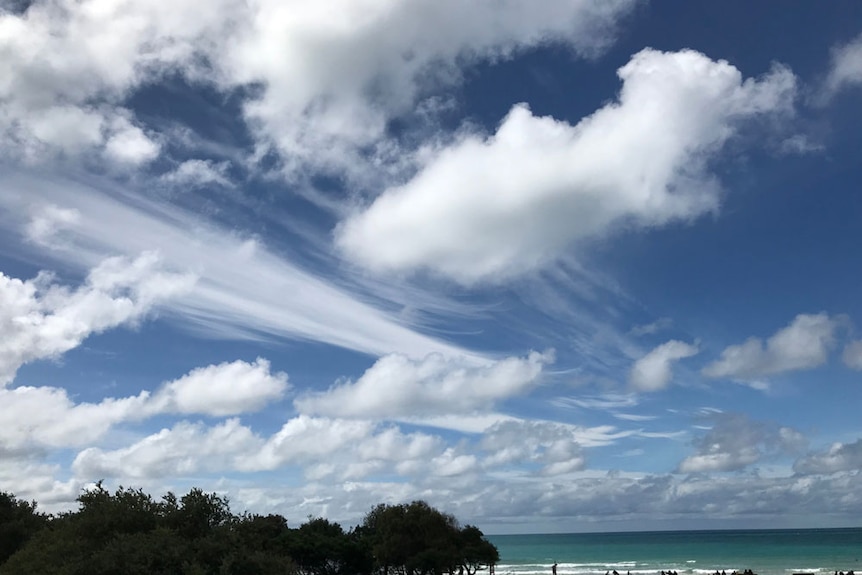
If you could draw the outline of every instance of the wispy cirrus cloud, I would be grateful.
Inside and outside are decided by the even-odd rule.
[[[351,293],[281,257],[252,236],[243,236],[175,206],[110,189],[98,188],[68,180],[7,173],[0,181],[0,219],[8,230],[18,229],[32,241],[21,245],[23,253],[29,252],[79,271],[91,269],[110,256],[137,257],[141,252],[157,252],[165,270],[180,270],[196,278],[193,286],[183,294],[164,302],[162,309],[169,315],[183,318],[183,324],[213,337],[248,338],[286,337],[291,339],[317,341],[378,356],[396,352],[419,358],[433,352],[476,359],[478,354],[419,333],[409,324],[409,319],[381,311]],[[57,216],[72,213],[74,217]]]

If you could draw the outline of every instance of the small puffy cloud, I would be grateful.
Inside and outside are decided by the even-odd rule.
[[[52,204],[47,204],[39,208],[32,216],[25,229],[26,237],[33,242],[44,245],[54,245],[57,235],[65,228],[74,226],[80,223],[81,215],[77,209],[65,208]]]
[[[833,94],[846,87],[862,83],[862,34],[849,42],[833,49],[830,68],[825,84],[825,88],[828,93]]]
[[[146,135],[141,128],[132,124],[122,116],[113,121],[112,132],[105,141],[105,155],[115,162],[133,165],[143,164],[156,158],[160,150],[159,144]]]
[[[703,368],[703,374],[709,377],[716,378],[722,377],[745,380],[791,371],[809,369],[822,365],[827,361],[829,352],[835,345],[835,332],[841,324],[840,318],[831,318],[825,313],[817,314],[800,314],[787,326],[781,329],[764,342],[760,339],[753,337],[741,344],[729,346],[722,353],[720,359]]]
[[[266,406],[267,403],[280,400],[288,388],[288,376],[284,373],[270,373],[270,362],[259,357],[255,362],[236,361],[194,369],[185,376],[165,384],[154,395],[147,408],[158,413],[170,412],[188,414],[194,413],[215,416],[232,415],[256,411]]]
[[[38,359],[55,358],[76,347],[90,335],[138,320],[162,301],[189,291],[195,278],[162,270],[158,254],[147,253],[133,260],[120,257],[107,259],[91,270],[84,284],[73,290],[55,283],[50,274],[42,273],[30,281],[11,278],[0,273],[0,330],[3,334],[0,344],[0,386],[9,384],[20,366]]]
[[[629,381],[635,390],[647,392],[658,391],[667,387],[673,377],[672,370],[673,363],[682,359],[694,356],[699,352],[697,346],[676,340],[671,340],[655,348],[646,355],[635,362],[629,374]]]
[[[0,389],[0,454],[5,450],[30,450],[42,447],[65,447],[85,445],[102,438],[109,429],[120,422],[138,418],[148,402],[148,394],[144,392],[137,396],[119,399],[107,398],[98,403],[74,403],[63,389],[48,387],[35,387],[23,386],[12,389]]]
[[[318,418],[301,415],[286,422],[280,430],[267,440],[264,446],[256,453],[249,453],[242,464],[244,468],[251,470],[262,469],[275,469],[287,464],[315,462],[327,458],[349,446],[355,446],[374,432],[375,424],[369,421]]]
[[[862,438],[852,443],[835,443],[826,450],[809,454],[797,460],[793,467],[794,471],[802,475],[827,474],[836,472],[862,469]]]
[[[181,422],[170,429],[164,429],[128,447],[109,452],[98,448],[89,448],[79,452],[72,465],[72,470],[79,479],[94,479],[108,477],[147,478],[171,476],[185,476],[203,471],[233,469],[237,467],[237,459],[247,453],[259,449],[263,441],[248,428],[240,424],[239,419],[231,419],[210,428],[198,423]]]
[[[856,340],[848,343],[845,347],[842,355],[842,359],[845,365],[850,368],[856,370],[862,370],[862,341]]]
[[[667,329],[673,325],[673,322],[670,318],[664,317],[653,322],[646,324],[634,326],[629,332],[632,335],[636,336],[651,335],[663,330]]]
[[[554,422],[509,421],[498,424],[486,431],[481,440],[479,445],[487,454],[482,463],[489,468],[527,463],[537,463],[542,465],[541,473],[545,475],[558,475],[580,470],[587,466],[580,439],[585,438],[589,441],[595,441],[596,433],[600,436],[604,434],[604,430],[591,430]]]
[[[720,187],[707,164],[741,125],[760,116],[792,110],[796,81],[791,71],[778,67],[761,79],[744,79],[740,71],[724,61],[714,61],[692,50],[670,53],[647,49],[638,53],[617,72],[623,83],[619,97],[576,125],[533,114],[525,104],[514,106],[491,138],[472,133],[443,148],[406,184],[386,190],[371,205],[342,222],[335,232],[335,243],[347,259],[377,272],[431,270],[465,284],[503,279],[542,266],[577,241],[602,236],[621,226],[647,228],[693,219],[718,208]]]
[[[739,470],[773,456],[796,452],[805,447],[806,440],[800,433],[790,428],[754,421],[742,414],[715,414],[710,417],[715,424],[708,432],[694,441],[697,452],[686,458],[680,463],[678,471],[683,473],[720,472]]]
[[[125,422],[138,421],[165,413],[200,414],[219,416],[237,414],[258,410],[268,402],[281,399],[288,386],[286,374],[281,373],[271,374],[267,360],[259,359],[253,363],[239,361],[199,368],[180,378],[164,385],[154,394],[144,391],[138,395],[122,398],[107,398],[97,403],[75,403],[63,388],[22,386],[11,389],[0,389],[0,452],[30,452],[41,447],[64,447],[85,445],[102,439],[112,427]],[[194,428],[184,428],[176,432],[191,433]],[[163,433],[158,442],[162,442],[166,439]]]
[[[817,142],[802,134],[797,134],[784,139],[780,144],[778,150],[780,153],[788,155],[802,155],[821,152],[825,149],[822,143]]]
[[[215,162],[211,160],[191,159],[183,162],[173,170],[160,177],[162,181],[172,186],[194,188],[212,186],[233,187],[232,183],[227,175],[230,164],[226,161],[222,162]]]
[[[414,360],[399,354],[388,355],[380,359],[357,380],[335,385],[326,392],[306,395],[297,399],[295,403],[300,412],[342,417],[375,417],[392,419],[487,410],[498,401],[521,394],[536,384],[544,366],[553,361],[553,353],[532,352],[525,358],[512,357],[484,365],[462,358],[447,357],[440,354],[431,354],[420,360]]]

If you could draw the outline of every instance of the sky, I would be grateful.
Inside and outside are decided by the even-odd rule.
[[[141,487],[156,495],[198,487],[228,496],[235,512],[282,513],[293,526],[314,515],[353,525],[375,504],[423,500],[491,533],[762,527],[858,526],[862,510],[862,267],[862,3],[853,1],[523,0],[0,0],[0,488],[52,512],[76,508],[75,497],[93,484]]]

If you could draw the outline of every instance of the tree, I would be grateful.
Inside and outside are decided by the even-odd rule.
[[[407,505],[379,505],[370,511],[358,529],[373,557],[375,569],[386,575],[393,573],[408,575],[436,575],[462,568],[473,574],[480,569],[499,560],[496,548],[486,540],[478,528],[470,526],[462,530],[453,516],[441,512],[422,501],[415,501]]]
[[[498,549],[489,541],[485,538],[483,532],[476,527],[471,525],[467,525],[461,531],[459,535],[459,547],[462,560],[460,565],[469,575],[473,575],[478,571],[498,563],[500,559]]]
[[[45,526],[47,518],[36,511],[36,503],[18,500],[10,493],[0,492],[0,565],[5,562],[15,553],[24,546],[29,539]]]

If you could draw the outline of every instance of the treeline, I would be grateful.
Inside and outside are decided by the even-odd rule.
[[[338,524],[322,518],[312,518],[297,528],[289,527],[286,519],[280,515],[232,514],[227,499],[195,488],[181,498],[169,493],[158,501],[142,490],[120,488],[112,494],[100,484],[78,497],[79,510],[55,515],[39,514],[35,504],[16,499],[12,494],[0,492],[0,575],[359,575],[438,575],[455,572],[471,575],[499,561],[498,551],[475,526],[461,527],[453,516],[444,514],[421,501],[399,505],[379,505],[371,510],[359,525],[346,531]]]

